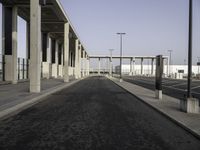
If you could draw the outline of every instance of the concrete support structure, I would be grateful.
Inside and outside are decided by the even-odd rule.
[[[129,75],[133,75],[133,58],[131,58],[130,61],[130,71]]]
[[[81,57],[82,52],[82,48],[81,44],[79,44],[78,55],[78,77],[81,78],[82,77],[81,74],[81,63],[82,55]]]
[[[143,75],[143,60],[145,59],[141,58],[141,75]]]
[[[133,58],[133,67],[132,72],[133,70],[133,75],[135,75],[135,58]]]
[[[152,60],[151,63],[151,75],[154,75],[154,58],[150,59]]]
[[[87,76],[86,75],[87,64],[86,59],[86,51],[84,49],[83,54],[83,77]]]
[[[199,100],[195,98],[188,98],[185,100],[180,100],[180,110],[187,113],[194,113],[198,114],[199,112]]]
[[[79,41],[77,38],[75,41],[75,79],[78,79],[79,77]]]
[[[69,23],[65,23],[64,26],[64,69],[63,67],[64,73],[64,82],[69,82],[69,63],[68,65],[69,61],[69,26],[70,28]]]
[[[60,43],[59,42],[58,49],[58,74],[59,78],[63,78],[63,45]]]
[[[87,54],[86,62],[87,66],[86,64],[87,68],[87,69],[86,72],[87,70],[86,75],[89,76],[90,72],[90,63],[89,56]]]
[[[101,58],[99,56],[98,61],[98,75],[102,74],[101,73]]]
[[[112,76],[112,58],[110,56],[109,61],[109,75]]]
[[[50,77],[50,71],[51,73],[50,69],[51,67],[50,60],[50,49],[51,51],[50,44],[50,38],[49,33],[45,33],[43,34],[42,43],[42,66],[43,66],[42,68],[43,78],[49,79]]]
[[[30,44],[30,69],[30,92],[32,92],[37,93],[41,91],[41,56],[40,58],[41,51],[40,53],[41,47],[41,7],[39,3],[41,1],[37,0],[30,0]]]
[[[53,40],[53,46],[52,44],[53,48],[52,51],[53,49],[52,55],[54,55],[54,61],[52,63],[52,77],[57,78],[58,78],[58,41],[57,40]]]
[[[2,20],[3,25],[1,26],[3,27],[2,34],[2,44],[3,52],[5,56],[5,68],[4,72],[5,80],[8,81],[12,81],[13,84],[16,84],[18,79],[17,58],[17,22],[18,10],[17,6],[11,7],[9,7],[3,6],[2,11],[3,9],[2,15],[3,19]]]

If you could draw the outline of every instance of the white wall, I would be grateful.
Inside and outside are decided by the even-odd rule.
[[[184,74],[187,74],[188,70],[188,69],[187,65],[172,65],[169,69],[170,73],[173,74],[178,73],[178,70],[184,70]],[[151,65],[143,65],[143,74],[151,74]],[[130,65],[122,65],[122,71],[125,75],[126,74],[130,73]],[[135,74],[140,74],[141,72],[141,65],[135,65]],[[196,74],[200,73],[200,72],[198,72],[198,66],[194,66],[192,67],[192,71],[195,75]],[[167,74],[167,65],[165,65],[164,68],[164,74]],[[118,65],[115,69],[119,70],[119,66]],[[154,66],[154,74],[155,72],[155,64]],[[199,71],[200,71],[200,65],[199,67]]]

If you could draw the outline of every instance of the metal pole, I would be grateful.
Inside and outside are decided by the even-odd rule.
[[[192,11],[193,11],[192,4],[192,0],[189,0],[189,32],[188,36],[189,34],[188,45],[188,78],[187,85],[188,83],[187,88],[187,98],[191,98],[192,97],[191,93],[191,89],[192,73],[192,21],[193,17],[192,19],[193,14]]]
[[[198,75],[200,72],[200,66],[198,64]],[[200,57],[197,57],[198,61],[197,63],[200,63]]]
[[[120,80],[122,80],[122,34],[120,34]]]

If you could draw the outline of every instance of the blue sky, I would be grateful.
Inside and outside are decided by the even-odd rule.
[[[119,55],[119,37],[115,34],[118,32],[124,32],[128,33],[124,37],[123,55],[157,55],[159,54],[168,55],[167,49],[173,49],[173,63],[179,64],[183,64],[185,57],[187,60],[188,30],[188,4],[189,0],[83,0],[60,0],[81,40],[84,44],[88,52],[93,55],[98,54],[107,55],[109,54],[108,49],[112,48],[115,49],[114,55]],[[200,56],[200,0],[194,0],[194,29],[193,52],[193,62],[196,62],[198,56]],[[25,24],[23,20],[19,20],[19,33],[20,41],[24,41]],[[19,56],[25,57],[25,45],[21,44],[25,42],[20,42],[19,50],[20,48]]]

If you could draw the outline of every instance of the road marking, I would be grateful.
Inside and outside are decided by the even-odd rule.
[[[178,83],[180,84],[171,85],[172,87],[176,86],[185,85],[188,83]]]
[[[200,86],[197,86],[190,89],[195,89],[200,88]]]

